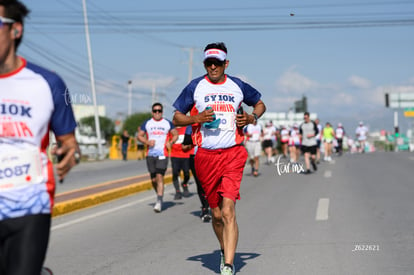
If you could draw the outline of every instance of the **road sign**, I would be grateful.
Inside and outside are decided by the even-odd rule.
[[[386,107],[388,104],[390,108],[414,108],[414,93],[388,93],[390,94],[386,94]]]

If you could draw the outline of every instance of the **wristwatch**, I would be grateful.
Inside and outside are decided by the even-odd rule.
[[[252,113],[252,114],[254,117],[254,122],[257,122],[258,120],[258,115],[256,113]]]

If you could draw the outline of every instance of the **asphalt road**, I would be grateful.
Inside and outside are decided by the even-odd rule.
[[[310,175],[279,173],[284,168],[261,164],[260,176],[256,178],[249,175],[247,166],[241,189],[241,200],[237,204],[237,213],[240,235],[235,264],[237,274],[315,274],[322,275],[345,274],[414,274],[414,153],[377,152],[369,154],[347,155],[337,158],[331,163],[321,163],[317,172]],[[194,184],[190,186],[193,196],[177,201],[173,200],[173,191],[170,184],[165,191],[165,210],[157,215],[152,209],[155,199],[154,192],[148,191],[53,219],[52,234],[45,266],[50,267],[57,275],[122,274],[219,274],[219,248],[210,223],[202,223],[198,217],[200,205]],[[88,180],[109,178],[104,173],[116,173],[104,164],[101,170],[88,171]],[[79,172],[80,180],[84,180]]]

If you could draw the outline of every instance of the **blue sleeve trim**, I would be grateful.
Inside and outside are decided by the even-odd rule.
[[[58,136],[67,134],[72,133],[75,129],[77,125],[73,112],[71,104],[69,92],[65,84],[61,78],[55,73],[47,70],[41,67],[27,61],[27,68],[40,75],[45,79],[49,86],[51,91],[54,105],[54,109],[52,115],[50,123],[51,130]]]
[[[249,106],[254,106],[261,98],[261,93],[254,88],[249,84],[236,77],[231,76],[227,76],[238,85],[242,91],[244,97],[243,102]]]
[[[173,104],[173,107],[178,111],[184,114],[186,114],[190,111],[194,104],[194,92],[197,86],[202,79],[204,79],[204,75],[191,81],[182,91],[176,100]]]

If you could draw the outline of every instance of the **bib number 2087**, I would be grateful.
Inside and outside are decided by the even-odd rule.
[[[30,163],[26,163],[28,164],[17,165],[12,167],[5,167],[0,169],[0,179],[4,179],[22,176],[25,175],[27,175],[29,172],[30,167]]]

